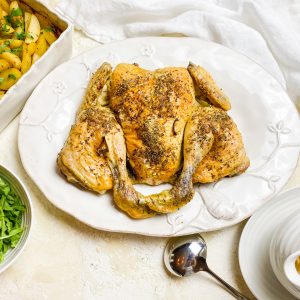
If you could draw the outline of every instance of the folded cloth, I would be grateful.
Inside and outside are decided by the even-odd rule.
[[[259,64],[276,78],[287,91],[293,101],[300,109],[300,0],[293,0],[213,0],[92,0],[41,0],[46,4],[53,7],[56,11],[66,17],[90,37],[102,43],[106,43],[116,40],[120,40],[130,37],[181,34],[186,36],[195,37],[219,43],[247,56]]]

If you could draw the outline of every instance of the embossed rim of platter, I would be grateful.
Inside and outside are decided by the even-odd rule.
[[[51,140],[56,137],[47,128],[47,124],[42,122],[38,124],[34,124],[28,120],[27,114],[31,104],[32,99],[40,92],[38,87],[29,100],[21,116],[19,135],[19,148],[22,161],[26,170],[48,199],[56,206],[72,215],[76,218],[89,225],[98,229],[158,236],[163,236],[182,235],[190,233],[215,230],[235,224],[248,217],[261,205],[277,193],[292,174],[297,162],[300,145],[300,141],[286,143],[281,141],[294,130],[285,126],[291,120],[277,120],[272,124],[267,124],[267,131],[274,136],[274,149],[268,155],[266,159],[267,163],[276,157],[278,149],[289,148],[295,147],[295,151],[291,158],[292,162],[289,167],[288,174],[282,183],[280,175],[265,175],[257,174],[252,170],[243,176],[251,176],[259,180],[263,180],[270,190],[268,195],[262,199],[260,204],[255,207],[250,207],[247,212],[239,211],[238,215],[234,210],[236,204],[229,198],[227,208],[222,210],[220,204],[220,199],[226,195],[221,195],[205,196],[213,201],[205,201],[198,195],[200,208],[197,214],[190,220],[185,223],[182,220],[181,209],[177,215],[171,214],[166,216],[166,226],[171,227],[156,230],[138,229],[133,227],[129,228],[126,223],[119,227],[110,226],[106,224],[99,224],[97,220],[89,218],[88,216],[78,215],[78,210],[72,210],[72,207],[67,207],[58,201],[50,189],[45,187],[37,176],[30,163],[24,149],[24,143],[23,133],[28,129],[36,125],[44,128],[47,133],[47,139]],[[268,79],[282,94],[286,99],[284,103],[285,107],[280,109],[287,111],[293,115],[294,121],[293,125],[299,125],[299,119],[295,120],[295,115],[298,119],[297,111],[278,82],[259,66],[255,64],[247,58],[228,49],[220,45],[191,38],[134,38],[93,49],[77,57],[55,69],[54,72],[58,73],[60,68],[68,67],[76,64],[85,66],[88,78],[95,67],[95,63],[87,62],[92,54],[97,52],[98,57],[97,62],[100,60],[116,61],[119,57],[111,51],[106,56],[102,53],[106,48],[126,49],[126,45],[131,44],[140,48],[138,54],[133,58],[136,60],[140,59],[145,60],[155,59],[155,47],[157,47],[162,43],[174,44],[179,47],[190,47],[195,50],[196,44],[201,51],[207,51],[205,47],[227,52],[227,55],[243,60],[243,63],[255,66],[256,71],[258,70],[260,75]],[[193,221],[198,221],[201,214],[203,205],[213,218],[221,222],[204,227],[194,226]],[[57,97],[58,103],[67,87],[61,81],[52,82],[52,90],[53,96]],[[201,185],[200,190],[202,189],[206,195],[213,194],[208,190],[218,189],[220,183],[209,185],[209,187]],[[41,82],[40,86],[45,85],[45,83],[51,76],[52,72]],[[78,89],[82,89],[86,87],[87,81],[79,84]],[[229,182],[233,179],[225,179],[219,182]],[[181,43],[184,39],[185,43]],[[139,227],[138,222],[136,226]]]

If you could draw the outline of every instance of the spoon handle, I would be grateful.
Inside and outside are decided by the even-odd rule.
[[[245,296],[238,291],[226,282],[216,274],[208,268],[205,271],[209,273],[212,276],[224,286],[227,288],[227,289],[236,299],[241,300],[251,300]]]

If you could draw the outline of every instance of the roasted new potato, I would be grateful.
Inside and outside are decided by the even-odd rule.
[[[0,73],[0,90],[6,91],[7,90],[13,85],[14,85],[21,76],[22,74],[18,69],[14,68],[10,68]]]
[[[51,24],[47,18],[33,11],[30,7],[25,5],[21,2],[15,1],[0,0],[0,99],[12,85],[14,85],[21,76],[29,70],[33,63],[37,61],[47,50],[51,44],[55,42],[59,35],[59,31]]]

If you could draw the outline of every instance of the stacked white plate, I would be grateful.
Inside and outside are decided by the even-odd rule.
[[[287,300],[300,299],[300,291],[298,292],[286,278],[283,270],[286,251],[290,250],[295,251],[292,247],[298,245],[289,245],[292,241],[292,236],[290,230],[294,226],[288,221],[294,216],[295,212],[300,211],[300,187],[280,194],[271,201],[266,204],[253,215],[245,227],[240,240],[239,255],[240,267],[244,278],[253,294],[259,299],[268,300]],[[285,247],[281,247],[283,242]],[[289,229],[285,227],[289,225]]]

